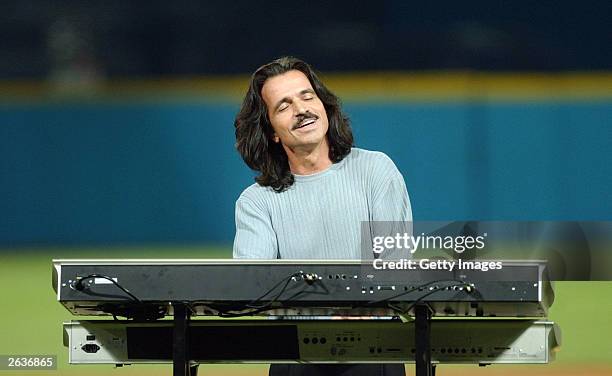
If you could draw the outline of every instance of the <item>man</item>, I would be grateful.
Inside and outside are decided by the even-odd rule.
[[[389,158],[383,153],[353,148],[353,138],[348,119],[342,112],[338,98],[326,88],[308,64],[293,57],[283,57],[261,67],[252,76],[250,86],[235,121],[237,149],[248,166],[259,173],[254,184],[243,191],[236,204],[236,233],[233,251],[234,258],[284,259],[361,259],[361,223],[373,223],[377,221],[412,221],[411,208],[403,177]],[[403,365],[319,366],[293,366],[280,365],[271,367],[270,374],[313,375],[389,375],[404,374]]]

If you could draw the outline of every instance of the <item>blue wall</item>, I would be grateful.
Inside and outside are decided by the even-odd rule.
[[[233,218],[234,202],[242,190],[253,181],[254,174],[244,165],[234,149],[233,120],[238,104],[176,103],[134,103],[125,104],[96,103],[52,104],[3,104],[0,110],[0,247],[31,244],[58,245],[149,243],[232,242],[234,229]],[[552,102],[540,101],[532,103],[411,103],[377,104],[347,103],[344,108],[351,117],[358,147],[384,151],[392,157],[404,175],[411,196],[415,219],[439,220],[460,219],[564,220],[568,219],[599,220],[612,218],[612,125],[612,102]]]

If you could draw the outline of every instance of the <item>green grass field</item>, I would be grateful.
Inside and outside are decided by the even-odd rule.
[[[218,247],[171,248],[81,249],[8,250],[0,251],[0,283],[3,301],[0,325],[0,355],[32,354],[58,355],[59,368],[55,371],[19,371],[18,375],[103,375],[171,375],[170,365],[156,366],[135,365],[116,369],[111,366],[71,366],[67,364],[67,351],[62,344],[62,322],[77,319],[56,302],[51,285],[51,259],[56,258],[221,258],[230,257],[230,248]],[[558,323],[562,330],[562,345],[556,361],[549,365],[515,366],[496,365],[488,367],[466,366],[440,366],[438,375],[507,375],[521,373],[544,375],[612,375],[612,282],[562,282],[556,284],[556,298],[549,317]],[[267,365],[201,365],[200,375],[267,375]],[[12,375],[15,371],[0,371],[0,375]],[[408,375],[413,373],[408,365]]]

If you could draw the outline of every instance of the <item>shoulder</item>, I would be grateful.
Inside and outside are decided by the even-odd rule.
[[[266,199],[266,197],[270,195],[273,191],[270,187],[266,187],[262,186],[257,183],[254,183],[243,190],[238,199],[238,201],[247,201],[256,202],[261,201]]]
[[[356,148],[352,148],[350,153],[346,158],[348,164],[352,164],[358,167],[374,172],[378,172],[393,171],[397,170],[396,166],[389,156],[382,152]]]
[[[257,183],[254,183],[245,189],[240,195],[237,200],[236,205],[238,207],[246,207],[244,206],[252,207],[259,210],[266,210],[266,209],[272,201],[277,193],[270,187],[266,187],[262,186]]]

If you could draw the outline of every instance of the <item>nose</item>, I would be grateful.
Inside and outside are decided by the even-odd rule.
[[[303,100],[299,99],[298,99],[294,101],[294,105],[295,111],[296,116],[300,116],[306,114],[304,113],[308,112],[308,109],[305,102]]]

